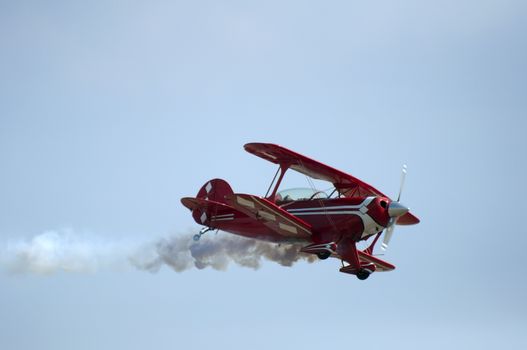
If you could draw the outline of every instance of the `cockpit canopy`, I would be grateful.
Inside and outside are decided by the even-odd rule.
[[[276,202],[280,202],[282,203],[286,202],[302,200],[325,199],[329,197],[325,191],[316,190],[311,188],[290,188],[292,189],[287,189],[277,192],[275,199]]]

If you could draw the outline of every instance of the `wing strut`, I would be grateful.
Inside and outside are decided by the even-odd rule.
[[[279,172],[281,169],[279,166],[278,168],[272,180],[272,181],[269,186],[267,192],[266,190],[265,198],[268,198],[269,192],[270,192],[273,185],[277,177]]]
[[[287,170],[289,166],[285,164],[280,164],[280,166],[276,174],[278,174],[278,171],[280,171],[280,176],[279,176],[277,181],[271,194],[268,198],[266,193],[266,198],[270,201],[274,203],[275,201],[275,197],[278,189]],[[271,186],[268,188],[271,188],[272,184],[271,182]],[[274,183],[274,178],[273,181]]]

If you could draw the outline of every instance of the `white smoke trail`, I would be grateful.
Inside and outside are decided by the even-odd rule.
[[[298,244],[286,244],[280,245],[241,237],[229,234],[205,237],[198,242],[194,242],[191,235],[174,236],[166,239],[161,239],[147,249],[142,249],[130,257],[130,262],[139,269],[157,272],[163,265],[167,265],[177,272],[181,272],[194,267],[200,269],[210,267],[217,270],[226,270],[231,262],[241,266],[256,269],[260,268],[263,259],[275,262],[283,266],[291,266],[301,259],[312,263],[315,259],[313,255],[304,254],[299,252],[302,245]]]
[[[274,261],[284,266],[291,266],[298,260],[315,261],[313,256],[299,253],[300,245],[280,245],[258,241],[227,234],[205,237],[197,243],[192,240],[192,234],[176,235],[147,243],[133,243],[129,241],[111,241],[84,234],[77,234],[70,230],[47,231],[28,240],[11,241],[0,247],[0,265],[3,269],[15,273],[50,274],[61,271],[70,272],[94,272],[100,269],[122,267],[130,263],[138,269],[156,273],[164,264],[178,273],[193,268],[201,269],[209,267],[218,270],[224,270],[232,263],[257,270],[261,266],[262,260]]]
[[[117,266],[122,265],[122,260],[130,248],[121,243],[106,241],[90,235],[76,233],[71,230],[61,230],[59,231],[46,231],[28,240],[12,240],[0,248],[0,262],[2,267],[10,272],[17,273],[49,274],[60,271],[73,272],[94,272],[103,267]]]

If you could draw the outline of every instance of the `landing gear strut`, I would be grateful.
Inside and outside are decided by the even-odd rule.
[[[214,230],[214,229],[209,227],[205,227],[201,229],[199,233],[194,235],[193,238],[194,242],[195,240],[196,242],[200,240],[201,236],[205,234],[205,233],[209,231]]]

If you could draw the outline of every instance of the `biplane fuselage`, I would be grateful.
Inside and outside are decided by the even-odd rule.
[[[333,256],[348,262],[340,271],[357,275],[361,279],[365,279],[374,271],[387,271],[395,269],[393,265],[372,256],[374,245],[385,228],[393,224],[411,225],[420,221],[403,206],[372,187],[355,178],[277,145],[252,143],[245,145],[246,150],[272,162],[279,164],[278,179],[273,179],[274,187],[271,193],[265,197],[234,193],[226,181],[219,179],[210,180],[202,187],[195,198],[183,198],[182,203],[191,210],[195,221],[209,229],[218,229],[246,237],[280,243],[297,242],[306,242],[302,252],[318,255],[322,259]],[[336,188],[329,197],[326,192],[307,189],[277,192],[285,172],[291,168],[313,178],[332,181]],[[356,242],[372,237],[376,237],[367,249],[361,251],[356,248]]]
[[[381,231],[385,228],[389,220],[388,214],[384,213],[380,202],[388,203],[388,200],[377,197],[365,197],[363,198],[346,198],[303,200],[297,200],[282,204],[278,202],[280,208],[309,224],[313,233],[311,239],[299,238],[294,234],[288,235],[280,234],[269,228],[259,220],[255,220],[247,215],[233,208],[223,208],[212,214],[208,221],[212,227],[222,230],[251,238],[255,238],[280,243],[284,242],[303,241],[318,243],[326,241],[338,241],[344,234],[356,241],[364,240]],[[273,220],[269,217],[262,217],[262,220]]]

